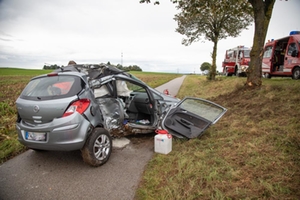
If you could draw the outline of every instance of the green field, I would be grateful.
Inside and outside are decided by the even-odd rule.
[[[26,69],[26,70],[18,68],[0,68],[0,76],[34,76],[51,72],[52,70],[46,70],[30,69]]]
[[[201,138],[186,140],[173,139],[172,152],[167,155],[155,154],[146,167],[136,194],[135,199],[247,199],[299,199],[300,195],[300,111],[299,107],[300,97],[300,81],[286,78],[263,79],[263,86],[258,89],[245,89],[243,86],[247,78],[227,77],[218,77],[216,81],[207,81],[206,76],[188,75],[181,88],[177,97],[193,96],[211,100],[227,108],[227,112],[218,123],[208,129]],[[0,96],[1,100],[0,109],[0,157],[1,163],[27,149],[18,143],[15,128],[16,113],[15,100],[31,77],[40,73],[49,73],[42,70],[34,71],[20,70],[8,72],[0,68]],[[155,87],[180,75],[177,74],[134,72],[133,74],[151,86]]]

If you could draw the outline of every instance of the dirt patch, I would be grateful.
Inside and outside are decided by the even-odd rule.
[[[129,136],[125,137],[128,138],[131,142],[132,145],[138,148],[138,147],[145,146],[154,147],[154,139],[155,133],[148,133],[150,134],[139,135]]]

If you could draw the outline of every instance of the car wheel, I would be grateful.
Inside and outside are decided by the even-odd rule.
[[[108,131],[102,128],[95,128],[87,140],[85,145],[81,151],[84,162],[85,162],[90,165],[96,167],[105,164],[108,160],[111,154],[112,148],[112,139]]]
[[[300,77],[300,68],[298,67],[293,70],[292,78],[295,79],[299,79]]]

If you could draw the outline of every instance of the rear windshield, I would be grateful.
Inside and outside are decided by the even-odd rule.
[[[24,99],[40,100],[43,99],[55,99],[69,97],[76,95],[82,90],[84,86],[84,82],[80,79],[82,78],[75,76],[62,75],[58,76],[49,76],[32,79],[25,88],[21,94],[20,97]]]

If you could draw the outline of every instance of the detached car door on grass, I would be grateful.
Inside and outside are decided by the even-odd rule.
[[[192,139],[190,138],[195,138],[201,136],[206,129],[211,125],[216,123],[225,113],[227,109],[217,104],[210,101],[198,98],[187,97],[178,103],[175,107],[171,108],[162,122],[162,127],[167,130],[168,130],[170,134],[174,135],[180,138],[186,137]]]

